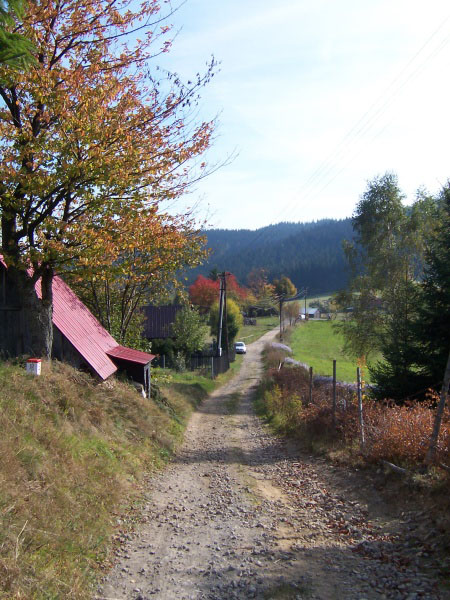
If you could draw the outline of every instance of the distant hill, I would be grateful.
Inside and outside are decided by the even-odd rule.
[[[255,230],[234,230],[214,229],[206,231],[207,245],[212,251],[207,263],[189,272],[187,282],[192,283],[198,274],[206,275],[214,268],[229,271],[235,274],[241,284],[246,284],[248,275],[254,268],[262,268],[266,269],[269,280],[285,275],[289,277],[298,288],[307,287],[311,295],[339,289],[346,284],[348,275],[342,245],[343,239],[352,239],[353,232],[350,218],[342,220],[327,219],[309,223],[294,223],[284,222]]]

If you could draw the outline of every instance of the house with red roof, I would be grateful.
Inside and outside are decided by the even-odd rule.
[[[79,369],[87,370],[100,379],[105,380],[114,373],[125,372],[133,381],[142,384],[147,396],[150,391],[150,365],[154,355],[119,345],[70,288],[58,275],[53,278],[53,357],[70,364]],[[28,352],[25,348],[20,304],[12,282],[8,277],[7,266],[0,254],[0,354],[4,356],[19,356]],[[36,293],[40,296],[40,280],[36,284]]]

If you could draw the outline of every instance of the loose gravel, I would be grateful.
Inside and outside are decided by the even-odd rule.
[[[286,599],[299,600],[440,599],[449,598],[437,589],[437,572],[440,568],[435,545],[437,533],[422,513],[408,512],[389,522],[371,516],[367,503],[342,485],[342,474],[322,460],[302,454],[268,432],[253,413],[251,396],[261,376],[260,352],[265,343],[274,337],[272,332],[249,346],[240,373],[231,381],[213,394],[191,418],[183,445],[168,468],[150,481],[142,523],[133,534],[119,535],[116,564],[97,591],[96,600],[171,600]]]

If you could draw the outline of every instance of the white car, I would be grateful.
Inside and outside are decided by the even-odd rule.
[[[238,354],[245,354],[246,352],[246,346],[244,342],[236,342],[235,345],[235,352]]]

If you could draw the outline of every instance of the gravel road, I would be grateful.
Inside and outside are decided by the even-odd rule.
[[[184,443],[169,467],[150,481],[143,522],[133,535],[126,535],[117,553],[117,562],[97,592],[96,600],[158,600],[298,599],[343,600],[445,598],[437,592],[435,570],[438,565],[433,553],[434,531],[421,515],[410,511],[395,519],[384,518],[377,498],[367,502],[361,499],[354,478],[349,484],[341,472],[320,459],[304,455],[270,434],[253,413],[251,395],[261,376],[260,354],[264,344],[276,334],[271,332],[249,346],[240,373],[211,396],[192,417],[186,431]]]

